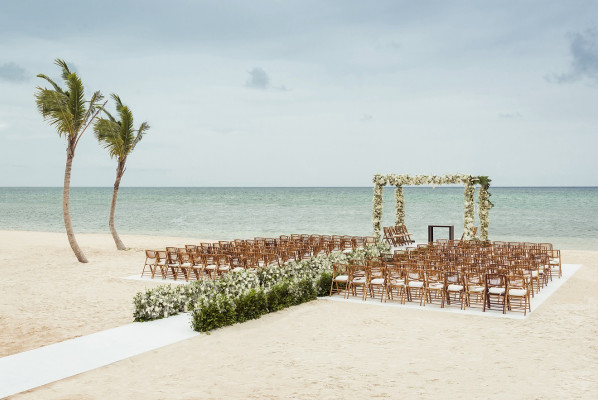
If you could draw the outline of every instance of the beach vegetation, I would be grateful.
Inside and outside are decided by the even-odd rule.
[[[116,111],[118,115],[118,119],[114,117],[104,108],[103,111],[107,118],[99,118],[94,125],[94,131],[96,139],[108,150],[111,158],[115,158],[117,162],[116,172],[109,218],[109,227],[118,250],[125,250],[126,248],[119,236],[116,230],[114,221],[116,205],[119,187],[126,168],[127,158],[150,128],[147,122],[142,122],[136,130],[134,126],[133,114],[129,107],[123,104],[120,98],[117,94],[110,95],[116,104]]]
[[[82,136],[95,119],[105,103],[101,104],[103,97],[100,91],[94,92],[89,100],[85,100],[85,93],[83,84],[77,73],[71,70],[65,61],[57,58],[54,63],[61,68],[61,77],[66,87],[61,87],[53,80],[42,73],[36,76],[44,80],[52,86],[48,88],[36,86],[35,99],[37,108],[47,122],[56,129],[58,135],[66,140],[66,160],[63,189],[63,215],[68,241],[78,261],[84,263],[89,262],[77,243],[72,225],[69,206],[71,173],[73,160],[77,146]]]

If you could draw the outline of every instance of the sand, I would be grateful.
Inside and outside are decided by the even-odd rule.
[[[573,277],[525,320],[504,319],[337,302],[318,300],[165,347],[11,397],[15,399],[96,399],[112,398],[137,399],[260,399],[297,398],[302,399],[391,398],[498,398],[521,399],[566,398],[598,399],[598,251],[564,251],[563,262],[584,265]],[[122,235],[123,240],[132,250],[117,252],[109,235],[76,235],[90,262],[80,265],[72,254],[64,234],[0,231],[0,294],[0,357],[132,322],[132,298],[136,292],[161,283],[125,280],[121,278],[140,273],[144,260],[143,249],[199,242],[193,239]]]

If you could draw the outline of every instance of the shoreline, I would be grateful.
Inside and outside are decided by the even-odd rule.
[[[385,387],[370,387],[381,396],[391,393],[431,398],[433,393],[449,388],[454,395],[478,394],[493,397],[510,392],[526,397],[551,397],[558,393],[571,397],[592,398],[598,393],[598,353],[587,350],[598,347],[597,330],[598,295],[593,288],[598,280],[598,250],[562,250],[563,263],[584,265],[561,288],[524,320],[505,320],[447,313],[425,313],[420,310],[373,307],[329,301],[316,301],[264,316],[257,320],[231,326],[63,380],[11,397],[15,399],[81,397],[98,399],[119,393],[124,397],[278,398],[283,397],[311,398],[316,397],[341,398],[354,394],[349,383],[366,376],[367,380],[387,382]],[[90,262],[79,264],[69,248],[66,233],[0,230],[0,270],[4,273],[0,284],[3,300],[0,304],[0,357],[131,323],[133,319],[133,297],[138,291],[164,284],[162,280],[138,281],[122,279],[142,272],[145,249],[184,245],[201,239],[167,236],[121,235],[128,251],[117,251],[110,234],[75,234]],[[483,372],[490,362],[494,365],[508,364],[510,368],[496,370],[496,378],[512,385],[508,390],[501,385],[488,392]],[[198,368],[206,372],[202,385],[193,384]],[[162,374],[165,370],[178,370],[165,385]],[[463,367],[468,371],[467,385],[463,385]],[[272,387],[272,378],[281,383]]]

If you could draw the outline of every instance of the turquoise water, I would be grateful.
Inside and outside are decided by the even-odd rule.
[[[250,238],[257,236],[274,237],[281,234],[300,233],[371,235],[372,187],[362,188],[120,188],[116,214],[116,224],[118,233],[178,236],[217,239]],[[598,188],[521,188],[491,187],[492,201],[496,206],[490,211],[490,240],[553,242],[557,248],[598,250]],[[0,188],[0,229],[63,232],[62,207],[62,188]],[[455,236],[460,237],[463,230],[463,187],[408,187],[404,188],[406,207],[406,225],[417,241],[427,241],[427,224],[455,225]],[[71,214],[75,233],[109,233],[108,220],[112,188],[71,188]],[[394,223],[394,189],[389,187],[385,189],[384,226]],[[445,233],[439,230],[436,237],[446,237]]]

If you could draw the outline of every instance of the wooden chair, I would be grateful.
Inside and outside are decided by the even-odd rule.
[[[405,225],[399,225],[394,227],[395,235],[395,241],[396,241],[398,245],[407,245],[415,243],[415,242],[412,238],[412,236],[408,231]]]
[[[487,273],[485,278],[486,286],[485,295],[486,297],[483,312],[486,308],[491,309],[492,305],[502,308],[502,313],[505,314],[506,312],[506,276],[503,274],[491,273]]]
[[[392,264],[391,266],[387,267],[387,288],[385,302],[387,297],[388,298],[394,301],[395,297],[395,293],[398,298],[400,303],[403,304],[405,303],[406,295],[406,287],[404,270],[401,266],[396,264]]]
[[[372,245],[376,245],[376,238],[372,236],[368,236],[364,238],[365,242],[365,245],[368,246]]]
[[[180,271],[180,264],[178,255],[178,251],[168,251],[167,254],[167,262],[166,266],[170,274],[175,281],[177,280],[179,271]]]
[[[361,293],[362,300],[365,300],[367,293],[367,283],[370,278],[370,271],[368,267],[360,263],[349,263],[349,269],[347,291],[347,298],[349,295],[356,296]]]
[[[405,276],[406,296],[407,301],[412,301],[415,294],[420,300],[420,306],[423,303],[425,295],[425,274],[424,270],[411,266],[406,270]]]
[[[387,242],[390,245],[394,247],[396,247],[395,239],[390,227],[383,227],[383,240]]]
[[[525,278],[521,273],[517,275],[513,275],[507,276],[506,285],[507,283],[507,307],[509,311],[518,310],[522,310],[525,316],[528,310],[531,312],[530,296]]]
[[[370,297],[375,299],[378,295],[381,302],[383,301],[385,294],[387,290],[387,269],[383,266],[379,260],[372,260],[368,262],[368,267],[370,272],[368,278],[366,286]]]
[[[157,259],[155,268],[156,272],[159,267],[160,269],[162,279],[165,279],[172,276],[167,266],[168,260],[167,252],[162,250],[158,250],[157,252],[156,250],[156,257]]]
[[[178,253],[179,267],[179,271],[182,272],[185,279],[187,282],[191,278],[191,274],[193,267],[193,260],[191,254],[184,251],[179,251]]]
[[[486,296],[485,277],[481,272],[477,271],[472,271],[466,273],[464,277],[465,288],[465,302],[464,307],[470,307],[472,308],[477,307],[484,309],[485,306]]]
[[[365,247],[365,241],[363,237],[355,236],[353,237],[352,238],[352,243],[353,249],[356,249]]]
[[[547,250],[549,270],[551,274],[551,279],[552,277],[552,272],[554,272],[558,271],[558,277],[561,278],[562,276],[562,270],[561,257],[560,250],[554,249],[549,249],[551,250]]]
[[[221,276],[229,272],[231,268],[229,260],[229,256],[223,253],[222,253],[215,255],[215,259],[217,267],[216,272],[218,276]]]
[[[334,294],[339,294],[343,293],[344,298],[348,297],[349,264],[339,263],[333,263],[333,273],[330,292],[330,297]]]
[[[206,254],[205,253],[203,262],[204,266],[204,271],[209,277],[213,279],[217,276],[218,272],[217,255],[213,254]]]
[[[343,251],[345,253],[349,253],[353,251],[353,244],[352,240],[350,236],[343,236],[341,240],[341,251]]]
[[[446,295],[445,290],[445,282],[444,275],[443,271],[439,270],[425,270],[424,293],[423,303],[424,307],[427,303],[431,304],[437,301],[440,304],[441,308],[444,308],[444,303]]]
[[[545,276],[544,271],[545,266],[542,261],[535,259],[529,259],[525,260],[524,267],[524,273],[531,285],[531,292],[532,296],[539,292],[544,285]]]
[[[212,243],[203,242],[201,243],[200,244],[201,252],[204,254],[211,254],[212,252]]]
[[[445,272],[445,285],[446,301],[445,305],[449,306],[452,304],[459,304],[460,309],[464,309],[465,289],[463,282],[462,276],[458,270],[453,270]]]
[[[246,260],[241,256],[238,256],[234,255],[236,256],[231,256],[229,260],[231,269],[231,272],[238,272],[246,269],[247,268],[246,264]]]
[[[153,250],[145,250],[146,257],[144,265],[141,276],[142,278],[147,268],[150,275],[153,280],[156,271],[158,259],[157,258],[157,252]]]
[[[204,261],[205,259],[205,255],[198,253],[200,252],[196,252],[191,255],[192,259],[192,264],[190,270],[193,274],[196,280],[198,280],[203,279],[204,275],[204,271],[205,265]]]

